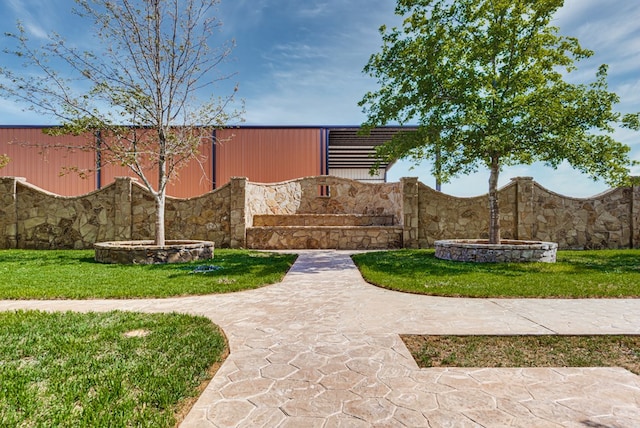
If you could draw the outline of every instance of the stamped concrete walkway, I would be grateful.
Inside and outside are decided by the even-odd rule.
[[[605,300],[469,299],[418,296],[384,290],[365,283],[347,253],[332,251],[302,252],[283,282],[260,289],[225,295],[149,300],[33,301],[0,301],[0,310],[27,308],[55,310],[103,311],[117,309],[151,312],[175,311],[205,315],[225,330],[232,351],[181,426],[185,428],[200,427],[515,427],[640,427],[640,377],[620,368],[583,368],[419,369],[397,334],[597,334],[640,333],[640,299]]]

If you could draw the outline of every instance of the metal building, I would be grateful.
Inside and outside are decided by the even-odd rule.
[[[369,182],[385,182],[389,164],[383,164],[373,177],[369,172],[374,164],[375,147],[389,140],[398,131],[405,128],[394,127],[376,128],[367,136],[359,135],[359,127],[279,127],[244,126],[213,131],[204,138],[200,151],[202,162],[193,161],[181,170],[176,180],[170,184],[167,193],[171,196],[185,198],[197,196],[224,185],[232,177],[247,177],[250,181],[266,183],[279,182],[306,176],[331,175]],[[43,133],[44,126],[0,126],[0,154],[7,154],[12,161],[0,171],[0,176],[12,176],[25,177],[27,181],[50,192],[65,196],[76,196],[96,190],[110,183],[118,176],[135,176],[126,166],[104,164],[94,150],[82,150],[78,147],[99,143],[97,135],[71,136],[51,136]],[[64,146],[64,149],[48,149],[53,146]],[[149,177],[155,177],[151,167]]]

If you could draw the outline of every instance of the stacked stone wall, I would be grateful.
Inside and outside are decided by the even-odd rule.
[[[590,198],[574,198],[558,194],[546,189],[528,177],[517,177],[499,191],[501,235],[502,239],[511,239],[556,242],[561,249],[640,248],[640,235],[637,231],[640,218],[640,192],[637,187],[613,189]],[[436,240],[461,239],[487,239],[489,223],[488,195],[469,198],[461,198],[445,195],[420,183],[419,198],[419,247],[433,247]]]
[[[486,195],[470,198],[458,198],[438,192],[412,178],[405,178],[399,183],[367,184],[342,178],[322,176],[305,178],[283,183],[269,184],[249,183],[246,178],[233,178],[230,183],[212,192],[190,199],[168,198],[166,212],[166,239],[191,239],[211,241],[218,247],[245,247],[247,243],[247,229],[253,226],[253,215],[339,215],[392,216],[394,225],[402,228],[402,246],[410,248],[432,248],[436,240],[459,239],[486,239],[488,235],[488,199]],[[155,203],[147,190],[130,178],[122,177],[103,189],[78,197],[63,197],[43,191],[20,178],[0,176],[0,248],[92,248],[95,242],[141,240],[152,239],[155,231]],[[640,187],[631,187],[614,189],[591,198],[571,198],[551,192],[527,177],[518,177],[500,190],[501,230],[503,239],[557,242],[560,249],[640,248]]]
[[[152,239],[155,233],[155,202],[153,197],[146,188],[136,182],[132,182],[131,189],[131,240],[145,240]],[[165,233],[167,233],[169,222],[165,223]],[[166,239],[172,239],[168,234]],[[168,200],[166,206],[169,206]]]
[[[18,182],[25,182],[26,178],[4,177],[0,177],[0,248],[17,248],[17,195],[16,191]]]
[[[529,226],[531,239],[555,242],[562,248],[587,249],[623,248],[632,246],[632,222],[633,190],[629,188],[623,188],[613,189],[589,199],[566,197],[552,192],[534,183],[533,200],[533,213]]]
[[[141,240],[153,239],[155,231],[155,203],[153,197],[144,187],[127,177],[116,178],[115,182],[102,189],[77,197],[63,197],[52,194],[14,177],[0,177],[0,248],[43,249],[91,249],[96,242]],[[196,198],[188,199],[168,198],[166,206],[166,239],[177,240],[185,239],[211,241],[222,247],[231,247],[234,236],[231,230],[231,208],[233,196],[228,184],[221,188]],[[238,240],[245,242],[243,236]]]
[[[435,257],[440,259],[480,263],[512,262],[516,263],[529,262],[544,262],[555,263],[558,243],[532,241],[514,240],[501,240],[500,245],[494,245],[482,240],[464,240],[444,240],[435,242]]]
[[[17,213],[16,220],[16,247],[28,249],[47,249],[70,248],[75,249],[90,248],[94,242],[114,239],[114,229],[109,225],[114,213],[113,192],[115,186],[111,185],[102,190],[78,197],[63,197],[46,192],[27,183],[18,182],[16,188]]]
[[[256,215],[293,215],[298,213],[300,208],[302,195],[300,180],[294,180],[280,183],[266,184],[252,183],[248,182],[246,185],[246,227],[251,227],[253,224],[253,217]]]
[[[231,197],[230,186],[228,184],[214,192],[211,192],[196,198],[186,199],[180,199],[168,198],[165,213],[168,235],[171,239],[182,240],[194,239],[215,242],[218,247],[231,247],[230,210]]]
[[[402,189],[400,183],[381,183],[377,184],[365,183],[343,178],[328,176],[308,177],[281,183],[267,184],[247,183],[247,214],[248,226],[252,225],[252,215],[322,214],[354,214],[377,215],[390,215],[394,216],[396,224],[402,224]]]
[[[247,230],[247,247],[255,249],[330,249],[351,250],[374,249],[391,249],[402,248],[402,227],[384,226],[370,226],[366,227],[356,226],[345,226],[329,227],[325,226],[281,227],[253,227]]]
[[[454,197],[434,190],[419,182],[419,229],[418,234],[419,248],[432,248],[436,240],[455,239],[487,239],[489,228],[489,212],[488,199],[487,195],[467,198]],[[515,220],[514,216],[516,193],[515,185],[512,183],[499,190],[499,196],[501,235],[503,239],[519,239],[515,232]]]

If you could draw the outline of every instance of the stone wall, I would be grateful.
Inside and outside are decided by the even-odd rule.
[[[78,197],[63,197],[49,193],[29,184],[23,179],[0,176],[0,248],[57,249],[78,249],[93,248],[94,242],[141,240],[152,239],[155,232],[155,204],[153,198],[145,188],[129,177],[117,177],[115,182],[97,191]],[[196,198],[188,199],[167,198],[166,211],[166,237],[173,240],[192,239],[211,241],[222,247],[232,246],[236,241],[231,229],[232,201],[231,184]],[[238,239],[244,243],[244,235]]]
[[[17,182],[26,182],[26,178],[14,177],[0,177],[0,248],[16,248],[17,246],[17,193]]]
[[[436,240],[455,239],[487,239],[489,226],[489,208],[487,195],[465,198],[451,196],[437,191],[419,182],[418,199],[419,224],[418,235],[418,246],[422,248],[432,248]],[[515,201],[517,193],[516,184],[512,182],[499,190],[500,221],[501,225],[501,237],[505,239],[517,239],[514,212]]]
[[[252,215],[265,214],[271,215],[292,214],[355,214],[378,215],[393,215],[396,223],[401,225],[403,221],[402,216],[402,188],[400,183],[364,183],[353,180],[330,176],[320,176],[303,178],[281,183],[267,184],[247,183],[247,226],[252,226]]]
[[[63,197],[49,193],[23,182],[16,182],[16,189],[17,212],[16,221],[16,248],[48,249],[69,248],[77,249],[90,248],[94,242],[115,239],[114,233],[116,228],[114,222],[116,204],[114,204],[115,183],[99,191],[78,197]]]
[[[454,239],[485,239],[488,235],[488,203],[486,195],[470,198],[453,197],[434,190],[412,178],[404,178],[398,183],[368,184],[346,179],[324,176],[307,178],[272,184],[249,183],[246,178],[233,178],[231,182],[219,189],[195,198],[167,200],[166,223],[166,239],[195,239],[215,242],[216,247],[246,247],[247,228],[253,227],[253,215],[310,214],[351,214],[393,217],[393,224],[403,229],[402,246],[409,248],[433,248],[435,240]],[[98,191],[78,197],[61,197],[39,189],[20,178],[0,176],[0,248],[90,248],[98,241],[121,241],[153,239],[155,208],[152,196],[140,184],[129,178],[117,178],[114,183]],[[614,189],[591,198],[573,198],[560,195],[545,189],[527,177],[519,177],[500,190],[501,230],[503,239],[532,240],[557,242],[560,249],[640,248],[640,187]]]
[[[640,225],[640,191],[638,187],[613,189],[590,198],[573,198],[557,194],[544,188],[529,177],[517,177],[499,191],[501,232],[502,239],[530,240],[556,242],[563,249],[639,248],[640,244],[638,229]],[[470,198],[459,198],[440,193],[420,183],[419,188],[419,247],[433,247],[435,240],[458,239],[488,239],[489,216],[487,195]]]
[[[633,219],[633,208],[640,204],[637,188],[623,188],[613,189],[592,198],[572,198],[554,193],[544,188],[532,180],[523,180],[518,183],[521,195],[517,206],[519,219],[518,238],[557,242],[560,248],[591,249],[640,247],[638,240],[632,240],[633,230],[637,229],[638,221]]]
[[[302,196],[302,187],[299,179],[280,183],[266,184],[251,183],[247,181],[246,188],[246,199],[245,224],[247,228],[253,226],[253,217],[256,215],[293,215],[299,213]]]
[[[214,242],[220,247],[230,247],[232,243],[231,224],[231,185],[226,185],[219,189],[196,198],[186,199],[178,199],[168,198],[165,215],[167,228],[166,232],[170,239],[182,240],[195,239]]]

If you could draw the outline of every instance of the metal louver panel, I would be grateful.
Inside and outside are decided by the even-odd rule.
[[[331,128],[329,134],[329,169],[369,169],[373,167],[376,161],[375,154],[375,148],[380,145],[391,140],[396,133],[402,130],[406,131],[411,129],[397,127],[374,128],[369,135],[358,135],[360,128]],[[383,162],[380,166],[381,169],[387,169],[390,165]]]

